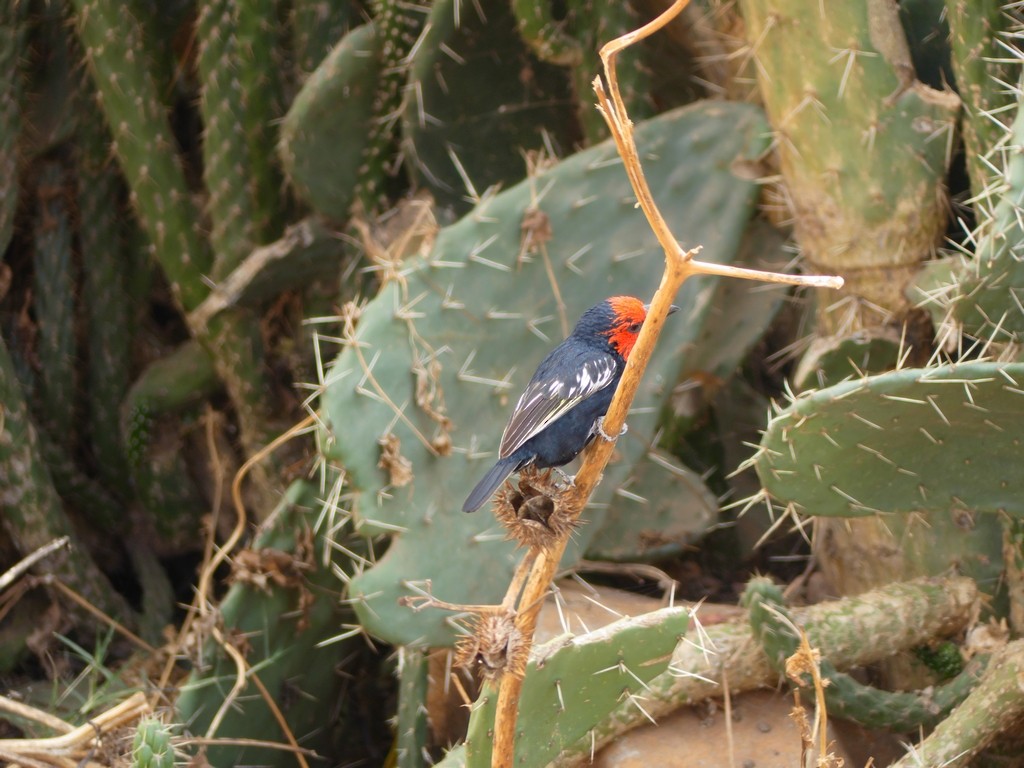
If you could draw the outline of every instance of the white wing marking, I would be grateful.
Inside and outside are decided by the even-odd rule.
[[[532,381],[519,400],[502,437],[499,449],[499,457],[504,458],[516,451],[526,442],[565,414],[583,400],[608,386],[614,378],[617,363],[610,355],[602,354],[584,361],[573,380]]]

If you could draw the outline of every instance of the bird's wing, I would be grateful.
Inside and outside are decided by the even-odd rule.
[[[599,350],[587,349],[570,359],[553,354],[546,358],[520,398],[503,434],[499,449],[499,457],[504,458],[516,451],[527,441],[550,425],[582,401],[608,386],[616,378],[617,362],[614,357]]]

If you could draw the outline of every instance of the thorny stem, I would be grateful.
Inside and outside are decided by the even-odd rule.
[[[599,108],[608,124],[639,204],[665,253],[665,270],[637,341],[627,361],[623,375],[603,423],[606,434],[619,434],[675,295],[687,278],[699,274],[727,276],[770,282],[837,288],[844,284],[841,277],[793,276],[707,263],[692,260],[701,247],[684,250],[675,238],[653,199],[642,170],[633,136],[633,128],[620,95],[615,68],[615,57],[620,51],[661,29],[688,5],[689,0],[677,0],[670,8],[646,25],[603,46],[600,52],[611,98],[598,77],[593,81]],[[543,599],[549,590],[568,540],[568,536],[537,553],[518,604],[516,624],[527,650],[531,644]],[[506,671],[501,678],[495,718],[491,768],[511,768],[514,760],[515,732],[523,677]],[[573,487],[565,491],[558,502],[574,520],[578,518],[597,484],[614,448],[614,441],[597,440],[588,448]],[[516,592],[521,576],[517,571]]]

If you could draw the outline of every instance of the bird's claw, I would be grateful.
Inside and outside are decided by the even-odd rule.
[[[554,472],[557,473],[564,484],[566,489],[575,487],[575,481],[574,483],[575,476],[571,476],[566,473],[559,468],[553,467]]]
[[[603,416],[598,418],[596,425],[596,431],[599,436],[606,441],[613,442],[619,437],[626,434],[628,430],[628,425],[624,424],[623,425],[618,436],[617,437],[613,437],[607,434],[603,426],[604,418]]]

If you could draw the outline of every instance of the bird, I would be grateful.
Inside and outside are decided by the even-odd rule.
[[[601,425],[650,307],[639,299],[629,296],[612,296],[584,311],[571,334],[543,359],[518,401],[504,430],[498,450],[498,460],[468,495],[462,507],[464,512],[474,512],[484,505],[510,475],[530,465],[540,469],[568,465],[601,431]],[[668,314],[678,310],[673,304]]]

